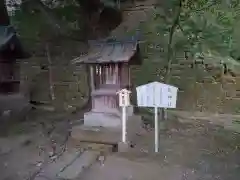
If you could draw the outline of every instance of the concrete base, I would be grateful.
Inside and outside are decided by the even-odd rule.
[[[106,127],[108,128],[113,127],[117,127],[121,126],[121,116],[120,116],[116,114],[107,113],[93,112],[91,111],[84,114],[84,124],[85,126],[98,127]]]
[[[98,112],[93,110],[84,114],[84,124],[85,126],[98,127],[115,128],[121,128],[121,112],[117,110],[116,111],[112,111],[112,113],[108,112]],[[131,106],[127,108],[127,116],[129,117],[133,115],[133,107]]]
[[[128,152],[129,148],[129,143],[128,142],[124,143],[123,142],[119,142],[118,145],[118,152]]]
[[[121,125],[117,127],[113,128],[114,127],[92,127],[84,125],[80,126],[77,126],[73,127],[71,135],[74,140],[77,141],[84,142],[88,142],[104,144],[108,144],[117,145],[121,140],[122,133],[121,129]],[[129,117],[128,121],[127,122],[127,141],[132,142],[134,142],[135,138],[136,138],[138,133],[141,132],[142,128],[141,126],[142,124],[141,116],[134,116],[136,115]]]

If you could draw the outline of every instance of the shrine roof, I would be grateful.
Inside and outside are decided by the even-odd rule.
[[[10,26],[0,26],[0,56],[3,57],[14,58],[18,59],[29,58],[30,56],[31,55],[26,52],[25,52],[16,33],[14,28],[13,27],[9,25]]]
[[[139,44],[137,40],[132,40],[130,41],[114,41],[110,42],[104,41],[95,41],[90,43],[90,48],[88,52],[88,54],[81,56],[77,58],[72,61],[74,64],[99,64],[118,63],[122,63],[126,62],[132,64],[140,64],[141,60],[139,56]]]

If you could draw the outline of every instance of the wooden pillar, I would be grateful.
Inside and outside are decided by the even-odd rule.
[[[90,65],[90,79],[91,91],[95,90],[95,86],[94,77],[94,69],[92,65]]]
[[[122,86],[122,64],[119,64],[118,67],[118,72],[119,84],[121,88]]]
[[[118,68],[118,64],[114,64],[114,84],[117,84],[115,85],[119,84],[118,77],[119,77]]]
[[[99,69],[99,73],[98,73],[100,85],[104,84],[103,83],[103,79],[102,70],[102,66],[100,65],[98,65]]]
[[[94,77],[95,72],[94,74],[94,69],[92,65],[90,65],[90,84],[91,88],[90,86],[91,92],[92,93],[94,89],[95,91],[95,85],[94,82],[95,84],[94,80],[95,76]],[[95,103],[92,97],[91,98],[92,104],[92,108],[95,108]],[[91,97],[91,94],[90,95]]]
[[[129,74],[131,74],[130,70],[130,66],[128,66],[128,86],[131,87],[131,75]]]

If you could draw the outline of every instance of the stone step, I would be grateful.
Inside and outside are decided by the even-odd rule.
[[[97,161],[99,156],[100,156],[100,152],[98,151],[84,151],[84,153],[80,156],[70,165],[63,171],[58,174],[57,177],[62,179],[69,180],[78,178],[84,171],[85,170],[89,168]]]
[[[200,65],[204,64],[204,60],[202,59],[197,59],[193,62],[196,64],[202,64]]]
[[[113,145],[117,144],[120,140],[121,135],[121,131],[119,130],[109,129],[102,127],[96,127],[78,126],[74,126],[72,130],[71,136],[75,141],[91,143],[104,144]]]
[[[190,60],[181,60],[177,62],[181,65],[185,65],[186,66],[194,64],[194,61]]]
[[[214,83],[215,82],[214,78],[210,77],[206,77],[202,78],[202,79],[197,82],[199,83]]]
[[[181,70],[173,70],[172,72],[171,70],[171,75],[174,76],[182,76],[180,75],[184,72]]]
[[[106,152],[113,152],[114,148],[114,146],[113,145],[101,144],[97,143],[85,142],[81,142],[76,140],[72,138],[71,138],[69,142],[71,145],[72,146],[77,148],[81,148],[89,150],[97,151]]]
[[[72,128],[71,137],[74,140],[79,142],[83,142],[101,144],[111,145],[116,146],[121,139],[121,126],[113,127],[106,127],[92,126],[88,126],[84,124],[85,125],[80,126],[76,126]],[[142,121],[141,116],[133,115],[134,116],[130,116],[126,123],[127,123],[127,137],[128,141],[133,142],[138,135],[137,135],[142,129]]]
[[[183,70],[187,68],[187,65],[173,64],[171,66],[172,71],[177,70]]]
[[[236,90],[236,98],[240,98],[240,90]]]

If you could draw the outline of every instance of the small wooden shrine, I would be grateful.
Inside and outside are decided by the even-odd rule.
[[[8,94],[19,93],[20,79],[20,75],[19,71],[20,71],[19,63],[17,63],[17,59],[20,59],[27,58],[30,56],[25,52],[23,50],[21,44],[18,38],[14,29],[11,25],[7,25],[1,26],[0,24],[0,94]]]
[[[139,49],[139,45],[137,40],[133,40],[129,41],[117,41],[109,42],[105,41],[99,42],[92,42],[90,45],[90,51],[86,56],[80,57],[74,60],[74,64],[85,64],[90,66],[91,87],[92,109],[84,115],[84,125],[89,126],[114,127],[121,127],[121,110],[118,103],[117,92],[122,89],[131,87],[130,66],[133,65],[140,65],[141,61]],[[133,108],[129,107],[127,111],[127,115],[130,116],[133,114]]]

